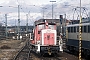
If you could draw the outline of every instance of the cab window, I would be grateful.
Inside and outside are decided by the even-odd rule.
[[[42,25],[38,25],[38,29],[40,30],[45,28],[44,24]]]
[[[55,25],[48,25],[49,30],[50,29],[54,29]]]

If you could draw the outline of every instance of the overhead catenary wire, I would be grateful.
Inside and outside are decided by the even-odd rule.
[[[51,3],[50,6],[46,7],[47,9],[51,7]],[[20,4],[18,0],[16,1]],[[57,3],[52,4],[55,5]],[[26,8],[28,11],[27,7]],[[25,3],[26,2],[24,2],[24,3]],[[23,0],[23,1],[24,1],[24,0]]]
[[[24,13],[27,14],[28,14],[28,19],[31,23],[32,22],[34,21],[31,19],[29,18],[31,18],[30,13],[30,9],[28,13],[27,13],[22,9],[24,8],[21,8]],[[29,19],[30,19],[30,20],[29,20]]]

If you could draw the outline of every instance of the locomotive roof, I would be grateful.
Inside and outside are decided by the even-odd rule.
[[[45,22],[41,22],[37,24],[34,25],[40,25],[45,24]],[[55,25],[57,24],[50,22],[52,23],[47,23],[50,25]]]
[[[73,24],[71,25],[67,25],[67,27],[79,26],[80,24]],[[82,23],[81,25],[84,26],[86,25],[90,25],[90,23]]]

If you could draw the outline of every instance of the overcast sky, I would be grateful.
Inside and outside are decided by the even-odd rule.
[[[20,5],[20,21],[21,25],[26,25],[26,18],[27,20],[26,15],[28,13],[29,18],[28,16],[29,22],[28,20],[29,25],[32,25],[34,21],[39,19],[43,18],[43,10],[44,12],[44,18],[50,18],[48,19],[52,18],[52,2],[51,4],[50,0],[0,0],[0,6],[4,6],[2,7],[0,7],[0,23],[1,21],[4,25],[5,21],[5,14],[7,14],[7,21],[8,19],[7,24],[10,25],[17,25],[18,17],[17,18],[18,14],[17,12],[18,10],[18,5]],[[74,8],[78,7],[79,7],[80,3],[79,4],[79,0],[51,0],[53,1],[57,1],[53,3],[54,12],[53,13],[54,15],[53,16],[54,20],[55,18],[59,18],[59,15],[62,14],[62,15],[66,14],[67,15],[67,19],[72,19],[73,17],[73,13],[75,16],[74,18],[76,18],[79,13],[79,8],[77,8],[76,12],[74,9]],[[89,11],[90,13],[90,0],[82,0],[82,7],[85,7],[85,10],[83,9],[82,8],[83,16],[86,16],[86,13],[87,15]],[[43,7],[45,8],[47,9],[43,9]],[[13,7],[8,7],[11,6]]]

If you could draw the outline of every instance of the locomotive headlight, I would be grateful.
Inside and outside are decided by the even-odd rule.
[[[37,41],[37,44],[40,44],[40,41]]]
[[[38,46],[37,51],[38,52],[40,52],[40,41],[37,41],[37,48]]]
[[[48,26],[48,23],[45,24]]]

